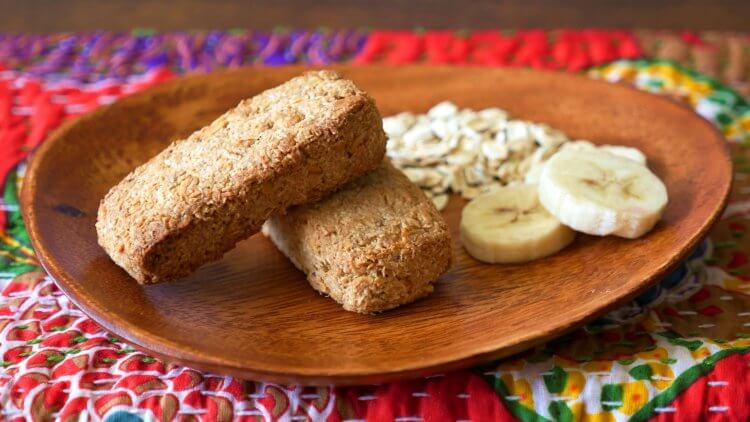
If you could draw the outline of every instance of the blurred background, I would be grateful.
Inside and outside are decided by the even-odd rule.
[[[0,0],[0,316],[0,333],[13,347],[0,349],[0,420],[86,419],[89,411],[110,422],[172,417],[168,416],[218,418],[282,413],[287,420],[320,418],[322,409],[335,410],[339,419],[379,420],[385,414],[421,421],[417,408],[430,420],[451,411],[452,419],[486,420],[491,413],[510,420],[511,413],[525,420],[611,420],[654,416],[660,420],[750,420],[750,321],[741,318],[750,314],[750,101],[750,0],[248,0]],[[228,382],[225,378],[186,369],[177,376],[160,361],[141,354],[103,331],[49,285],[35,258],[21,215],[18,191],[30,154],[61,124],[131,94],[185,74],[244,66],[327,65],[336,63],[362,65],[435,65],[515,67],[574,72],[625,84],[681,101],[714,124],[728,138],[735,165],[735,187],[726,216],[690,259],[632,303],[597,321],[597,325],[501,364],[402,384],[335,389],[279,388],[267,384]],[[71,384],[68,379],[78,373],[94,381]],[[33,315],[32,325],[8,324]],[[85,168],[72,159],[70,172]],[[649,322],[630,324],[646,313]]]
[[[136,26],[164,30],[251,28],[256,29],[272,29],[281,25],[298,28],[315,28],[323,26],[338,28],[376,27],[381,29],[425,27],[430,29],[491,28],[524,28],[605,27],[708,30],[750,30],[750,0],[566,0],[407,0],[355,0],[351,1],[311,0],[242,1],[234,0],[184,0],[162,1],[136,0],[70,0],[64,1],[44,0],[0,1],[0,31],[49,32],[103,29],[112,30],[129,30]]]

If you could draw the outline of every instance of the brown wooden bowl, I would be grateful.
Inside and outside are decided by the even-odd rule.
[[[348,384],[378,382],[464,367],[515,353],[565,333],[634,296],[673,268],[697,243],[723,210],[731,184],[731,164],[725,142],[712,125],[678,103],[633,89],[574,75],[523,70],[451,67],[338,67],[375,97],[383,116],[406,110],[421,112],[446,98],[466,107],[500,106],[520,118],[548,123],[572,136],[602,143],[637,146],[647,154],[650,166],[666,183],[671,199],[662,222],[644,238],[633,240],[582,236],[558,255],[522,265],[484,265],[469,257],[460,245],[458,226],[462,201],[454,197],[444,213],[454,236],[455,263],[428,298],[380,315],[366,316],[347,312],[309,287],[304,278],[261,234],[241,243],[219,262],[211,263],[181,282],[141,287],[110,260],[97,244],[94,226],[97,207],[102,196],[127,173],[175,139],[189,134],[241,100],[301,73],[303,67],[284,68],[251,68],[178,79],[98,110],[60,129],[39,149],[28,168],[22,196],[24,217],[40,261],[74,303],[99,324],[137,347],[169,361],[242,377],[288,382]]]

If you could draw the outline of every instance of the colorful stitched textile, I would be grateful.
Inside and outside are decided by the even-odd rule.
[[[750,158],[744,148],[750,141],[750,106],[740,95],[723,83],[691,69],[696,66],[741,88],[748,75],[743,63],[747,56],[728,47],[732,62],[709,64],[705,50],[715,45],[748,45],[750,37],[737,35],[586,30],[549,32],[533,30],[510,33],[501,31],[449,32],[284,31],[271,33],[244,31],[163,34],[140,31],[131,33],[61,34],[45,36],[0,35],[0,181],[3,191],[0,222],[0,420],[191,420],[270,419],[438,421],[447,420],[673,420],[750,420],[750,320],[750,277],[746,228],[750,214]],[[365,65],[372,62],[534,67],[586,72],[593,77],[624,83],[685,101],[726,134],[736,165],[736,182],[728,210],[710,236],[679,268],[636,300],[572,334],[515,357],[466,370],[395,383],[342,388],[287,386],[240,380],[162,363],[133,349],[108,334],[79,311],[40,270],[20,216],[18,194],[27,155],[61,122],[182,73],[251,64],[277,65],[295,62],[319,64],[348,61]],[[689,67],[661,58],[684,61]]]

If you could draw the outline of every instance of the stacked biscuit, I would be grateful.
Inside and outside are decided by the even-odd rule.
[[[368,313],[390,309],[430,293],[434,281],[450,267],[451,243],[447,226],[429,199],[400,172],[384,161],[386,139],[381,118],[372,98],[351,82],[328,70],[305,74],[247,100],[187,138],[175,142],[142,166],[138,167],[108,192],[99,207],[96,226],[99,242],[112,259],[141,284],[175,280],[220,257],[238,243],[261,229],[307,276],[313,287],[342,304],[346,310]]]

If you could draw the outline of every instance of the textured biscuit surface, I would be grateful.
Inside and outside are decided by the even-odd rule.
[[[275,215],[264,224],[263,231],[290,260],[307,275],[308,281],[319,292],[329,295],[349,311],[371,313],[390,309],[415,300],[433,291],[433,282],[450,267],[452,258],[450,234],[446,223],[431,201],[407,177],[385,160],[377,170],[348,184],[340,191],[319,202],[290,208],[286,214]]]
[[[99,243],[115,262],[141,283],[168,281],[188,274],[204,263],[220,258],[238,242],[258,231],[269,216],[290,206],[315,201],[338,189],[347,182],[376,168],[383,159],[385,142],[381,119],[373,100],[353,83],[330,71],[317,71],[307,73],[244,101],[207,126],[182,140],[177,140],[151,160],[137,168],[108,192],[99,207],[96,226]]]

